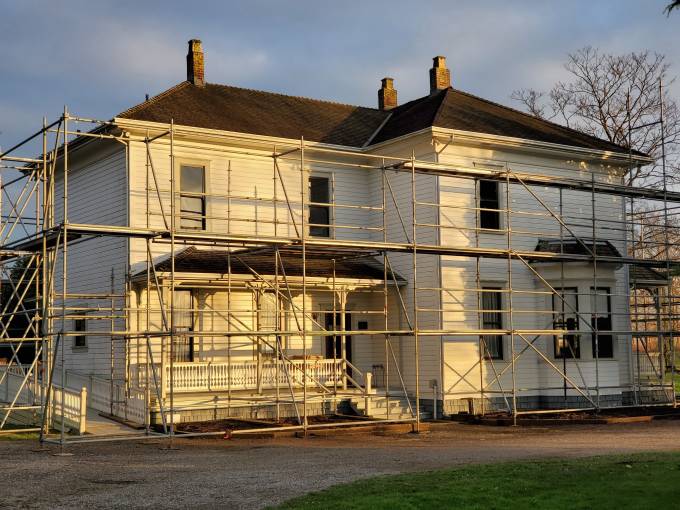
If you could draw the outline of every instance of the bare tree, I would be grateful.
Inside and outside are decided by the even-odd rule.
[[[665,147],[668,176],[672,182],[680,182],[680,114],[677,103],[670,95],[668,86],[675,80],[669,74],[669,65],[663,55],[646,51],[621,55],[608,54],[591,47],[586,47],[569,55],[564,67],[570,75],[570,80],[557,82],[547,93],[528,88],[514,91],[511,98],[522,103],[529,113],[541,118],[563,124],[569,127],[652,156],[659,159],[661,150],[661,131],[659,121],[663,102],[665,128]],[[660,164],[653,164],[645,167],[633,168],[627,177],[629,184],[656,186],[660,184]],[[661,97],[659,87],[663,83]]]
[[[668,17],[672,11],[676,8],[680,8],[680,0],[674,0],[674,1],[667,5],[667,6],[664,11],[667,15]]]

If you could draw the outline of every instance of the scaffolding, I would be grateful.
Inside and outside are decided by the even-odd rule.
[[[156,124],[141,134],[132,121],[103,121],[75,116],[65,109],[61,117],[0,155],[2,198],[0,257],[4,301],[0,305],[1,341],[11,352],[0,372],[1,430],[13,421],[40,432],[41,441],[56,443],[200,435],[176,430],[180,413],[210,410],[225,418],[238,408],[268,409],[271,427],[252,430],[309,430],[355,424],[351,419],[317,423],[310,417],[337,408],[338,402],[349,397],[363,400],[367,416],[375,400],[382,399],[387,413],[375,423],[408,422],[418,432],[425,407],[436,417],[450,411],[448,401],[466,402],[470,413],[506,412],[515,419],[522,414],[646,405],[675,406],[675,345],[678,297],[672,282],[678,268],[673,248],[680,193],[668,188],[664,154],[661,159],[663,188],[634,187],[591,171],[576,176],[548,168],[542,173],[511,161],[486,165],[418,159],[415,150],[405,156],[361,152],[304,141],[272,144],[269,150],[212,144],[209,133],[200,147],[181,126]],[[144,181],[134,202],[144,208],[121,223],[75,221],[71,161],[100,143],[122,148],[126,173]],[[127,258],[125,268],[101,268],[110,284],[84,289],[69,262],[74,249],[101,239],[120,239]],[[223,192],[181,190],[175,167],[186,154],[199,149],[228,161]],[[143,433],[124,437],[68,436],[85,404],[98,398],[108,414],[143,423]],[[108,343],[109,377],[80,374],[67,368],[67,348],[85,335]],[[217,278],[176,269],[188,246],[220,255],[224,269]],[[246,192],[238,183],[238,158],[254,158],[269,168],[270,193]],[[474,204],[449,204],[422,191],[443,178],[472,184]],[[371,200],[359,204],[336,192],[335,179],[345,171],[362,172],[373,185]],[[219,339],[227,360],[219,365],[179,362],[194,339]],[[603,381],[602,370],[613,360],[600,358],[604,345],[618,342],[630,356],[624,383]],[[313,203],[307,190],[312,168],[332,168],[329,200]],[[200,229],[185,228],[182,198],[222,203],[223,214],[204,206]],[[225,304],[209,308],[179,298],[182,288],[227,294]],[[440,276],[433,281],[432,260],[468,264],[460,284]],[[445,350],[458,342],[477,347],[468,367],[451,366]],[[337,276],[339,267],[354,264],[370,265],[382,275],[363,280]],[[356,366],[347,351],[370,341],[374,348],[371,369]],[[526,358],[547,369],[553,379],[525,385]],[[502,198],[494,208],[480,202],[480,182],[496,182]],[[226,318],[219,329],[186,328],[186,316]],[[234,343],[252,345],[252,362],[231,362]],[[590,196],[590,210],[572,212],[564,194]],[[487,260],[503,270],[503,284],[485,286]],[[617,199],[622,214],[600,218],[603,196]],[[477,222],[483,212],[498,214],[499,225],[489,243],[490,230]],[[590,291],[570,290],[571,268],[577,266]],[[235,301],[246,289],[252,297],[248,322]],[[439,372],[431,381],[422,373],[424,348]],[[317,338],[333,348],[319,361],[309,349]],[[604,291],[607,270],[623,276],[624,284]],[[181,391],[202,388],[209,398],[189,403]],[[328,221],[314,224],[309,212],[314,207],[328,208]],[[409,415],[390,416],[390,401],[404,403]],[[593,359],[581,360],[584,338],[592,338]],[[37,141],[43,149],[40,157],[20,156],[20,149],[33,150]],[[461,223],[445,219],[451,210],[473,220]],[[310,295],[325,295],[333,306],[320,308]],[[348,308],[348,296],[361,296],[363,307]],[[505,356],[494,358],[491,343],[498,339]],[[593,302],[590,312],[578,307],[579,298]],[[611,309],[612,300],[626,303],[625,309]],[[612,393],[622,396],[615,403],[604,398]],[[535,398],[550,394],[550,406]],[[311,235],[313,228],[327,229],[324,235]],[[269,260],[264,271],[253,260]],[[460,326],[473,316],[477,326]],[[499,319],[495,328],[489,328],[489,317]],[[448,319],[466,313],[464,322]],[[602,296],[608,309],[597,309]],[[247,376],[250,392],[241,391]],[[128,209],[133,190],[128,181]],[[537,308],[538,299],[552,305]],[[130,259],[133,250],[144,256]]]

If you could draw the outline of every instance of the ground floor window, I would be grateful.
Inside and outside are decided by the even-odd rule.
[[[480,298],[482,314],[481,329],[503,329],[502,310],[502,292],[501,288],[493,287],[483,287]],[[498,360],[503,360],[503,335],[482,335],[482,346],[484,358]]]
[[[580,336],[576,332],[579,328],[578,313],[579,309],[578,288],[568,288],[556,289],[558,292],[552,295],[553,305],[554,329],[563,329],[569,331],[563,335],[554,337],[554,352],[555,358],[577,359],[580,358]]]
[[[176,334],[174,338],[174,344],[173,349],[175,362],[194,362],[196,357],[194,338],[191,334],[194,330],[193,296],[191,290],[183,290],[176,290],[174,294],[174,311],[173,318]]]
[[[611,304],[611,290],[607,287],[592,287],[591,290],[592,299],[594,304],[592,308],[591,325],[593,329],[592,336],[592,354],[593,358],[612,358],[614,354],[613,351],[612,319]]]
[[[278,319],[276,294],[273,292],[260,292],[258,296],[258,324],[257,329],[260,331],[271,331],[273,332],[278,330]],[[259,353],[268,356],[274,356],[275,352],[275,345],[278,339],[273,335],[262,336],[258,344]]]

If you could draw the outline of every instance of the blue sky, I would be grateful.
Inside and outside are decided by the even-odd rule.
[[[615,53],[647,49],[665,54],[675,74],[680,74],[680,10],[667,18],[662,12],[668,0],[554,1],[332,1],[171,1],[61,1],[0,0],[0,58],[4,66],[0,81],[0,147],[6,148],[39,127],[43,114],[54,119],[66,103],[70,111],[86,117],[107,118],[185,79],[186,40],[195,37],[204,40],[207,81],[370,106],[376,106],[379,81],[383,76],[394,76],[401,103],[428,93],[428,72],[433,55],[446,55],[455,87],[511,106],[510,93],[520,87],[546,88],[565,75],[562,67],[566,54],[588,44]],[[673,95],[680,99],[680,84],[673,84]]]

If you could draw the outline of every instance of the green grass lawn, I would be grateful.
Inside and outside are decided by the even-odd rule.
[[[680,503],[680,453],[650,453],[621,456],[609,456],[570,460],[531,461],[467,466],[454,469],[414,474],[378,477],[338,486],[291,500],[280,507],[286,509],[408,509],[433,508],[439,510],[450,508],[479,509],[615,509],[667,507],[676,509]]]

